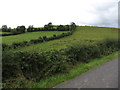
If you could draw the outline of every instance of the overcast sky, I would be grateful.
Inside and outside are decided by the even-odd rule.
[[[12,28],[20,25],[24,25],[27,27],[30,25],[34,25],[35,27],[42,26],[45,24],[49,23],[47,22],[51,22],[54,24],[69,24],[70,22],[74,22],[78,25],[89,25],[98,26],[113,27],[117,27],[118,25],[118,1],[120,0],[0,0],[0,27],[3,25],[7,25],[8,27],[12,27]]]

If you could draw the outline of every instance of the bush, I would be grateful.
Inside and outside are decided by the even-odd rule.
[[[3,76],[4,74],[3,81],[5,81],[7,79],[12,78],[10,77],[14,78],[20,75],[24,75],[25,78],[30,80],[34,79],[35,80],[41,80],[39,79],[44,78],[50,75],[53,75],[57,73],[63,72],[67,69],[66,64],[66,59],[67,59],[66,57],[61,55],[58,51],[53,50],[53,51],[46,52],[40,53],[30,53],[26,52],[12,53],[13,52],[5,53],[3,55]]]
[[[43,40],[46,41],[47,40],[47,36],[43,36]]]
[[[18,53],[4,51],[3,54],[3,83],[7,82],[6,80],[13,78],[15,79],[16,77],[23,76],[26,78],[24,79],[38,81],[42,79],[42,78],[46,78],[46,77],[54,75],[58,73],[68,72],[68,69],[71,64],[76,64],[74,63],[81,62],[86,63],[91,61],[92,59],[100,57],[104,55],[107,55],[115,51],[119,50],[118,45],[120,45],[119,41],[115,40],[105,40],[105,41],[90,45],[81,45],[77,44],[65,49],[59,50],[53,50],[36,53],[37,52],[16,52]],[[16,45],[17,44],[13,45],[16,46]]]
[[[28,43],[32,44],[36,44],[42,42],[42,40],[38,40],[40,39],[36,40],[30,40],[30,42]]]
[[[15,49],[20,46],[20,43],[13,43],[12,46],[13,49]]]
[[[98,44],[90,45],[81,45],[83,46],[78,45],[74,45],[68,48],[70,49],[66,50],[66,54],[70,55],[69,56],[69,59],[70,57],[72,61],[73,59],[77,61],[85,62],[89,62],[91,59],[100,57],[101,56],[107,55],[113,52],[118,50],[118,44],[119,44],[117,40],[112,40],[108,39],[102,42],[96,43]],[[74,62],[73,60],[72,62]]]
[[[2,74],[3,76],[2,80],[4,81],[9,79],[13,77],[15,78],[19,76],[21,73],[20,68],[19,64],[20,66],[20,60],[19,62],[20,58],[21,57],[17,57],[19,56],[15,54],[17,53],[3,52],[2,55],[2,61],[3,59],[2,64],[2,72],[3,70]],[[16,60],[15,61],[15,59],[16,59]]]
[[[9,48],[10,47],[6,44],[2,44],[2,51],[4,51],[4,50]]]
[[[16,43],[14,43],[11,45],[9,45],[3,44],[3,51],[8,49],[12,49],[10,48],[15,49],[19,47],[22,47],[27,46],[33,44],[41,43],[45,41],[48,41],[61,38],[67,36],[72,35],[72,31],[69,32],[65,33],[64,33],[57,35],[54,34],[52,37],[42,36],[44,37],[39,37],[38,39],[30,40],[29,42],[25,41]]]
[[[25,33],[26,28],[24,27],[26,26],[17,26],[16,30],[17,30],[18,33]]]
[[[88,46],[81,46],[75,45],[77,46],[71,46],[66,53],[71,57],[69,58],[71,58],[77,61],[78,62],[79,61],[83,62],[87,62],[88,58],[90,59],[90,50],[92,49],[88,48],[86,47]],[[74,62],[74,61],[73,60],[73,62]]]
[[[56,35],[56,34],[54,34],[53,36],[55,39]]]

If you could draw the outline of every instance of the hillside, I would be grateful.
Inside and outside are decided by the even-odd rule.
[[[98,58],[109,55],[118,51],[119,51],[120,41],[116,39],[118,39],[118,29],[114,28],[97,27],[83,26],[79,26],[81,27],[77,27],[75,31],[70,31],[66,33],[63,33],[63,31],[56,32],[52,31],[48,32],[43,31],[26,33],[17,35],[3,37],[4,39],[3,43],[7,43],[10,45],[4,44],[3,45],[2,59],[3,75],[3,83],[5,83],[4,87],[8,88],[17,87],[33,87],[38,87],[42,88],[47,87],[47,88],[52,87],[62,82],[64,82],[60,80],[65,80],[65,81],[71,79],[71,77],[78,75],[95,66],[100,65],[101,61],[105,62],[108,61],[103,59],[99,60],[96,58]],[[72,68],[77,67],[77,64],[81,65],[80,66],[79,70],[77,71],[82,70],[81,72],[77,74],[75,68],[74,72],[70,73],[70,70],[72,70]],[[53,80],[53,82],[49,82],[51,77],[57,77],[59,78]],[[21,42],[25,40],[30,40],[30,42],[27,42],[27,45]],[[37,44],[34,39],[40,37],[40,36],[44,36],[44,38],[42,38],[42,37],[37,40]],[[97,63],[93,63],[95,58]],[[60,75],[64,75],[66,77],[63,77]],[[8,38],[10,37],[15,37],[13,38]],[[20,46],[23,44],[25,46]],[[60,76],[62,77],[60,79],[59,76]],[[59,35],[54,35],[57,34]],[[51,38],[52,35],[52,40]],[[31,41],[32,40],[33,44]],[[15,42],[17,43],[12,43]],[[11,43],[12,45],[9,44]]]
[[[19,48],[15,50],[12,51],[33,51],[37,52],[43,50],[58,49],[62,49],[67,47],[73,44],[79,43],[80,44],[92,44],[105,39],[110,38],[118,38],[118,29],[114,28],[101,27],[97,27],[83,26],[79,26],[73,34],[73,35],[59,39],[51,41],[45,42],[40,44],[36,44],[25,47]],[[2,41],[5,42],[7,41]],[[33,35],[35,35],[34,33]],[[5,40],[4,38],[3,40]],[[12,42],[12,39],[11,40]]]
[[[15,42],[15,43],[20,42],[26,41],[30,41],[30,40],[39,38],[41,36],[45,36],[49,37],[54,35],[55,33],[56,35],[67,32],[68,31],[61,31],[63,32],[57,31],[51,31],[53,32],[49,31],[41,31],[39,32],[29,32],[22,34],[17,35],[7,36],[2,37],[3,42],[2,43],[10,45]],[[8,33],[6,32],[5,32],[3,33]]]

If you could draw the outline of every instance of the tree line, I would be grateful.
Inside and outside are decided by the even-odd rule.
[[[74,30],[76,28],[76,24],[73,22],[72,21],[70,25],[53,25],[52,22],[47,23],[49,24],[44,25],[44,27],[39,28],[41,27],[37,28],[36,28],[32,25],[28,26],[28,27],[27,29],[24,25],[20,26],[15,27],[17,28],[12,29],[11,27],[7,27],[7,25],[3,25],[0,30],[3,32],[10,32],[14,34],[19,33],[31,32],[38,31],[67,31]]]

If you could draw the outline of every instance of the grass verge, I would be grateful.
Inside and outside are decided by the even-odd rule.
[[[36,83],[32,83],[32,82],[28,84],[29,87],[34,88],[51,88],[61,83],[69,80],[74,78],[74,77],[78,76],[87,71],[98,66],[102,65],[102,64],[107,62],[110,61],[118,56],[118,53],[120,54],[120,51],[118,52],[115,52],[107,56],[104,56],[100,58],[95,59],[88,63],[79,64],[75,65],[72,69],[69,70],[69,73],[60,74],[50,77],[49,77],[45,79],[40,81],[41,82]]]

